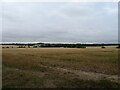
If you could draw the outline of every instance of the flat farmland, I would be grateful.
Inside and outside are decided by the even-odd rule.
[[[118,82],[118,75],[117,77],[118,71],[118,49],[114,46],[109,46],[105,48],[97,47],[77,48],[3,48],[2,50],[2,54],[3,78],[2,76],[3,82],[3,88],[117,88],[119,83]]]

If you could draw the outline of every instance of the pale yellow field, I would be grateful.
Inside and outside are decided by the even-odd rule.
[[[93,76],[97,75],[96,79],[97,81],[97,77],[101,75],[101,74],[106,75],[117,75],[118,73],[118,49],[114,46],[110,46],[103,49],[99,47],[76,48],[4,48],[2,51],[3,55],[3,86],[6,87],[46,87],[44,88],[53,87],[83,87],[94,87],[89,82],[91,82],[95,84],[100,82],[94,82],[94,77],[93,80],[89,78],[91,74]],[[82,76],[84,71],[85,74],[87,72],[89,74],[88,77],[88,81],[80,81],[86,79],[86,77]],[[75,72],[76,69],[80,73]],[[74,82],[78,83],[78,85],[77,86]],[[17,80],[21,78],[21,81]],[[68,83],[67,85],[64,83]],[[111,84],[108,82],[107,82],[107,83]],[[114,85],[113,83],[114,87],[116,84]],[[99,84],[98,87],[100,87]],[[107,86],[102,86],[105,87]]]
[[[15,47],[17,45],[0,45],[0,47],[8,47],[6,46],[11,47],[11,46]]]

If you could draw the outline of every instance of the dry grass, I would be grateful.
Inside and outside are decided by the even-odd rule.
[[[67,73],[56,70],[55,70],[48,68],[47,67],[60,67],[69,69],[73,70],[77,69],[78,70],[82,70],[88,72],[95,72],[107,74],[112,74],[116,75],[118,72],[117,66],[118,64],[118,49],[117,49],[114,47],[108,47],[104,49],[99,48],[101,47],[93,48],[95,47],[91,47],[87,48],[83,48],[85,49],[79,48],[81,49],[71,48],[13,48],[3,49],[3,87],[47,87],[91,87],[93,86],[89,83],[92,82],[95,84],[95,82],[91,81],[87,81],[79,80],[75,74],[71,73]],[[100,86],[101,84],[97,86],[100,87],[106,87],[104,86]],[[112,84],[113,86],[114,88],[116,84]],[[100,83],[102,82],[96,82],[96,84]],[[107,84],[111,84],[109,83],[107,82]],[[46,67],[43,66],[48,66]],[[20,82],[19,80],[20,78]]]

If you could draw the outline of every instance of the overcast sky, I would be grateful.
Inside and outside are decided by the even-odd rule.
[[[7,3],[4,3],[3,6],[2,18],[3,20],[2,24],[3,28],[2,34],[3,32],[3,42],[83,42],[81,43],[90,42],[107,43],[111,43],[118,42],[118,6],[117,2],[105,3],[107,2],[99,3],[95,2],[93,3],[87,2],[89,3],[61,3],[63,2],[56,3],[58,2],[44,3],[41,2],[37,3],[30,3],[26,2],[20,3],[11,2]]]

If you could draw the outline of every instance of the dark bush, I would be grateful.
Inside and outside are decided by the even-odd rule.
[[[115,48],[120,48],[120,45],[117,47]]]
[[[37,48],[37,46],[33,46],[33,48]]]
[[[105,48],[103,45],[101,48]]]

